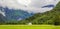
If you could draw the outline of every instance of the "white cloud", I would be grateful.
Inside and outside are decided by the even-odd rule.
[[[31,0],[16,0],[19,4],[26,5],[30,4],[31,2]]]
[[[58,0],[54,1],[56,0],[49,0],[51,1],[47,0],[31,0],[31,3],[27,6],[20,4],[17,3],[16,0],[0,0],[0,6],[6,7],[6,6],[10,8],[19,9],[23,9],[21,10],[27,11],[31,13],[31,12],[36,13],[43,13],[44,12],[49,11],[53,8],[41,8],[42,6],[51,4],[55,5],[60,1]],[[48,1],[49,1],[49,2],[48,3]]]

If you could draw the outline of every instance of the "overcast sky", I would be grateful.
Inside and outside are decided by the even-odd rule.
[[[16,2],[18,1],[15,0],[0,0],[0,6],[6,7],[6,6],[10,8],[11,9],[12,8],[17,9],[21,9],[25,11],[28,11],[29,13],[33,12],[34,13],[41,13],[52,10],[53,8],[54,7],[48,8],[40,8],[43,6],[53,4],[51,5],[55,5],[60,1],[58,0],[31,0],[31,3],[27,5],[23,5]]]

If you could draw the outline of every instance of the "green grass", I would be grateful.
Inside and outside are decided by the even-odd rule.
[[[60,29],[60,26],[55,26],[55,29]]]
[[[48,25],[0,25],[0,29],[60,29],[60,26]]]

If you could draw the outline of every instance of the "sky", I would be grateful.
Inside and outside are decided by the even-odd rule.
[[[13,9],[17,10],[18,9],[26,11],[30,13],[33,13],[31,12],[36,13],[43,13],[49,11],[53,9],[53,7],[48,8],[46,7],[47,8],[42,8],[42,6],[50,5],[51,4],[55,6],[56,6],[56,5],[60,0],[18,0],[20,1],[14,0],[0,0],[0,6],[5,7],[7,6],[9,9],[15,8]]]

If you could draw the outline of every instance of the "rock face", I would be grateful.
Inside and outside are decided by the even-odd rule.
[[[0,24],[3,23],[5,23],[7,20],[7,18],[1,14],[0,15]]]

